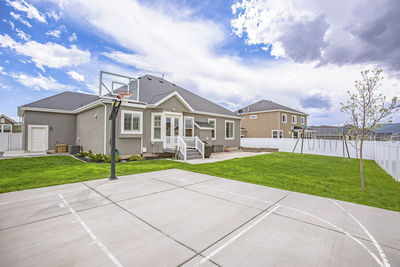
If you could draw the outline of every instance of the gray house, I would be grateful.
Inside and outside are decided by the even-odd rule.
[[[214,146],[231,147],[240,147],[240,117],[228,110],[164,79],[150,75],[146,75],[134,80],[137,96],[122,103],[117,120],[116,146],[122,155],[138,154],[153,155],[172,151],[179,147],[185,147],[187,153],[191,148],[191,154],[197,154],[204,157],[204,142]],[[39,151],[54,150],[57,144],[78,144],[86,151],[91,150],[95,153],[110,154],[110,123],[108,119],[111,108],[111,100],[109,96],[94,95],[71,92],[64,92],[59,94],[19,107],[19,114],[22,118],[23,138],[23,150],[28,151]]]

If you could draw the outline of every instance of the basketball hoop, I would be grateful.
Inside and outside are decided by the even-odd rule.
[[[132,94],[130,91],[118,91],[118,99],[119,99],[124,102],[128,102],[128,101],[130,98]]]

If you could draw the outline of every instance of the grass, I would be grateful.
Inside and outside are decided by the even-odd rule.
[[[400,211],[400,185],[373,161],[365,160],[364,165],[366,191],[360,192],[359,161],[355,159],[345,159],[325,156],[283,153],[268,154],[219,162],[195,165],[169,160],[154,160],[138,162],[117,163],[117,175],[126,175],[175,168],[207,174],[262,185],[331,198],[392,210]],[[5,192],[88,180],[109,177],[109,164],[84,163],[69,156],[53,156],[51,157],[25,158],[0,160],[0,193]]]

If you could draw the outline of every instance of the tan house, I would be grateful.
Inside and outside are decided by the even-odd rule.
[[[276,103],[268,100],[262,100],[242,108],[237,111],[241,118],[241,137],[246,138],[298,138],[300,133],[307,125],[307,118],[308,114]],[[306,130],[305,134],[305,138],[311,138],[311,132]]]
[[[3,114],[1,114],[0,117],[0,133],[17,133],[21,132],[20,128],[20,124],[11,118]]]

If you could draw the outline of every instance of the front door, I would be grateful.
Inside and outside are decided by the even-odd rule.
[[[166,144],[166,147],[174,148],[177,144],[177,137],[179,136],[180,130],[180,116],[172,115],[166,115],[165,126],[166,132],[166,136],[165,140]]]

